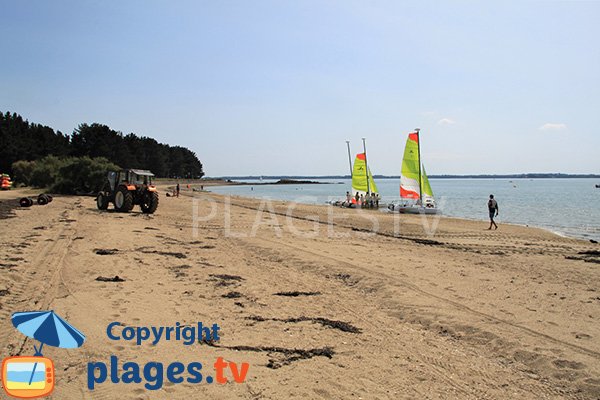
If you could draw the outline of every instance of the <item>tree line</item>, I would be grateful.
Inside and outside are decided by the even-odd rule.
[[[96,123],[89,124],[83,123],[76,128],[71,135],[66,135],[47,126],[29,122],[16,113],[0,112],[0,173],[14,173],[13,163],[20,161],[37,161],[49,156],[55,157],[47,160],[85,158],[90,159],[105,159],[104,165],[116,165],[122,168],[150,169],[157,177],[184,178],[201,178],[204,174],[202,164],[194,152],[184,147],[167,145],[145,136],[138,136],[132,133],[126,135],[105,125]]]

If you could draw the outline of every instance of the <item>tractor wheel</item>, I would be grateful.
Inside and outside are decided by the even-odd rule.
[[[133,197],[131,192],[124,187],[120,187],[115,194],[115,198],[114,202],[116,210],[120,212],[130,212],[133,208]]]
[[[19,200],[20,207],[29,207],[33,205],[33,200],[30,198],[24,197]]]
[[[41,194],[37,197],[37,201],[38,205],[45,205],[49,203],[48,198],[45,194]]]
[[[106,210],[108,207],[109,203],[108,198],[105,193],[101,192],[98,195],[96,200],[97,204],[97,208],[100,210]]]
[[[144,196],[144,198],[140,206],[143,213],[150,214],[154,213],[156,210],[158,206],[159,201],[159,197],[157,192],[146,192]]]

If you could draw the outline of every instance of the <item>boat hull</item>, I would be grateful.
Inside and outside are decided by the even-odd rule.
[[[333,201],[328,201],[327,204],[334,206],[345,208],[356,208],[356,205],[353,203],[345,201],[339,200],[331,200]]]
[[[429,208],[431,207],[412,206],[390,205],[389,210],[393,212],[398,212],[404,214],[419,214],[432,215],[439,214],[442,212],[435,207]]]

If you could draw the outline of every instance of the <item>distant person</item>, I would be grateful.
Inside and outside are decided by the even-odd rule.
[[[365,205],[365,208],[369,208],[370,207],[371,197],[370,193],[368,191],[365,195],[364,201]]]
[[[346,194],[346,202],[349,204],[353,203],[352,202],[352,197],[349,191],[347,191]]]
[[[490,226],[489,226],[488,230],[491,230],[493,225],[495,231],[498,227],[493,218],[498,216],[499,209],[497,201],[494,199],[494,195],[492,193],[489,197],[488,206],[490,222]]]
[[[201,191],[204,191],[204,187],[205,186],[201,185]]]
[[[377,193],[375,193],[375,204],[376,208],[379,208],[380,195]]]
[[[361,203],[359,203],[360,199],[359,192],[356,192],[355,196],[355,200],[357,204],[357,205]]]
[[[180,191],[180,185],[181,184],[177,183],[176,188],[176,197],[179,197]]]
[[[361,208],[364,207],[364,198],[363,194],[360,194],[360,203],[359,203],[361,206]]]

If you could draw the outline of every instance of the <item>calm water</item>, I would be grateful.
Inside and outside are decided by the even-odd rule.
[[[600,181],[596,179],[488,179],[430,179],[435,196],[444,215],[472,219],[488,220],[487,201],[489,194],[494,194],[499,204],[500,213],[498,221],[546,228],[559,234],[587,239],[600,240],[600,189],[594,188]],[[300,203],[322,204],[333,198],[344,199],[346,190],[350,190],[350,180],[339,180],[331,181],[323,180],[329,184],[313,185],[275,185],[210,187],[216,193],[302,202]],[[399,199],[399,179],[379,179],[377,183],[384,204]]]

